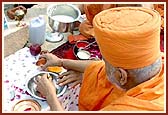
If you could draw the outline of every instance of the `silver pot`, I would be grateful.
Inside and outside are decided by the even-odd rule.
[[[48,17],[49,25],[53,30],[53,32],[72,32],[74,29],[74,23],[78,21],[81,15],[81,13],[79,9],[75,6],[70,4],[57,4],[55,5],[50,5],[47,9],[47,13]]]

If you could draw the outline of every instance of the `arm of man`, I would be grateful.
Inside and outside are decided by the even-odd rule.
[[[58,66],[62,67],[61,66],[67,69],[69,69],[80,72],[84,72],[86,67],[92,63],[94,61],[92,60],[79,60],[63,59],[59,58],[53,54],[51,53],[46,53],[44,54],[39,57],[44,58],[48,61],[43,65],[41,66],[43,70],[47,70],[45,69],[49,66]]]
[[[66,111],[64,109],[58,100],[57,95],[56,97],[56,93],[52,93],[52,94],[47,96],[46,99],[48,104],[49,104],[51,112],[52,111]]]
[[[87,66],[88,66],[94,61],[92,60],[75,60],[65,59],[60,60],[62,61],[62,66],[68,69],[74,70],[80,72],[84,72]]]
[[[37,92],[38,90],[41,94],[42,95],[46,97],[47,102],[50,107],[50,110],[53,111],[64,111],[64,110],[60,102],[59,101],[55,92],[56,92],[56,89],[53,82],[51,81],[52,80],[47,78],[47,74],[42,75],[44,76],[38,76],[36,80],[38,81],[36,81],[37,87]]]

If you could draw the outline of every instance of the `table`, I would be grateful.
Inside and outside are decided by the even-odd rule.
[[[8,23],[9,29],[3,30],[2,35],[3,33],[4,47],[4,55],[5,57],[10,55],[12,54],[23,47],[25,43],[29,40],[29,31],[28,26],[31,19],[36,17],[40,15],[42,15],[44,16],[47,23],[46,26],[46,31],[51,31],[51,27],[50,29],[48,22],[48,18],[46,14],[47,8],[50,4],[51,3],[40,3],[36,5],[35,5],[32,7],[27,9],[27,13],[24,18],[24,22],[26,23],[26,26],[22,27],[16,27],[16,23],[14,20],[10,20],[8,16],[6,16],[7,21]],[[54,49],[67,41],[67,36],[71,34],[70,32],[66,32],[68,33],[64,33],[64,39],[62,41],[54,43],[49,42],[45,41],[45,42],[42,46],[42,48],[47,50],[52,51]],[[79,34],[79,31],[74,31],[73,35],[74,34]],[[85,19],[86,18],[84,14],[81,19]],[[16,45],[13,45],[14,44]]]
[[[37,72],[41,71],[38,66],[35,65],[36,61],[37,61],[39,56],[33,56],[31,55],[28,47],[24,47],[26,48],[21,49],[13,54],[3,59],[3,76],[2,83],[3,89],[2,87],[3,93],[2,98],[3,102],[2,111],[7,112],[11,111],[13,106],[19,101],[25,99],[31,99],[35,100],[41,105],[42,109],[41,111],[48,111],[49,109],[49,107],[46,101],[43,101],[35,98],[28,94],[28,93],[26,90],[25,84],[27,79],[33,74]],[[59,99],[65,109],[65,110],[69,111],[68,110],[74,111],[78,110],[78,96],[80,88],[80,86],[79,85],[72,89],[67,89],[66,93],[62,96]],[[74,108],[72,105],[72,104],[75,106]]]
[[[28,41],[29,35],[28,26],[22,27],[15,27],[15,23],[13,20],[9,20],[7,16],[8,23],[9,25],[9,29],[4,32],[6,34],[3,34],[4,38],[4,46],[5,46],[4,50],[3,69],[2,87],[3,93],[2,98],[3,102],[2,111],[7,112],[11,111],[13,106],[19,101],[25,99],[33,99],[37,101],[42,107],[42,111],[48,111],[49,107],[46,101],[43,101],[36,99],[28,94],[26,90],[25,84],[27,79],[33,74],[40,71],[36,65],[35,64],[38,58],[38,56],[35,57],[30,54],[29,49],[28,47],[23,48],[24,44]],[[79,85],[72,89],[68,89],[65,94],[61,97],[59,99],[63,106],[65,110],[72,110],[70,111],[78,110],[78,93],[79,95],[80,86]],[[46,22],[48,22],[47,20],[46,13],[46,9],[49,4],[38,4],[27,10],[27,13],[24,19],[24,20],[27,24],[32,18],[36,17],[40,14],[45,16]],[[45,41],[43,45],[41,46],[42,50],[46,50],[51,51],[56,48],[60,46],[64,43],[68,41],[67,36],[71,34],[69,31],[68,33],[64,33],[64,38],[61,42],[53,43]],[[74,30],[74,34],[79,34],[79,32]],[[49,26],[47,23],[47,30],[45,31],[49,31]]]

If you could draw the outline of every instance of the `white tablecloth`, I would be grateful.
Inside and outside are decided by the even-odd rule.
[[[18,51],[14,54],[7,57],[3,60],[3,80],[2,84],[3,88],[2,105],[3,103],[2,110],[2,111],[6,112],[11,111],[13,106],[19,101],[25,99],[32,99],[38,101],[42,108],[42,111],[46,111],[49,110],[49,107],[46,101],[44,101],[37,99],[33,97],[27,93],[25,85],[26,81],[31,75],[40,71],[41,71],[35,64],[38,58],[38,56],[32,56],[30,53],[29,48],[26,47]],[[78,110],[78,96],[80,87],[79,85],[75,87],[77,88],[71,89],[67,89],[70,91],[68,91],[64,94],[65,96],[60,97],[59,100],[61,100],[63,107],[64,105],[65,110]],[[72,105],[72,104],[77,106],[69,106]]]

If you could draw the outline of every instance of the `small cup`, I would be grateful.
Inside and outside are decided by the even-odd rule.
[[[77,57],[82,60],[86,60],[90,59],[91,55],[89,51],[83,50],[79,50],[77,53]]]
[[[75,42],[77,43],[75,44],[78,49],[83,49],[88,45],[90,44],[86,41],[77,41],[79,42]]]

